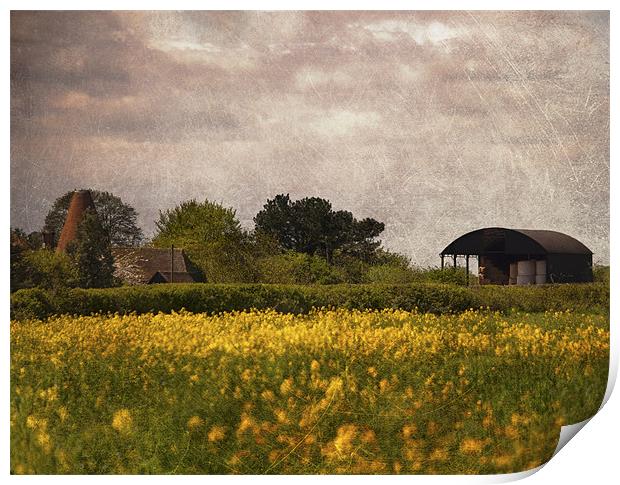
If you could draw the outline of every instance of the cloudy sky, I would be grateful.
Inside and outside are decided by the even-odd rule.
[[[461,233],[486,226],[550,229],[576,236],[595,252],[594,261],[609,261],[609,16],[604,12],[452,12],[13,12],[11,18],[11,224],[30,231],[39,229],[54,199],[70,189],[88,187],[113,192],[138,210],[141,227],[150,235],[159,211],[190,198],[214,200],[235,208],[243,226],[252,227],[252,218],[268,199],[279,193],[329,198],[336,209],[348,209],[357,217],[373,217],[387,224],[382,239],[387,248],[406,253],[418,265],[438,264],[438,252]]]

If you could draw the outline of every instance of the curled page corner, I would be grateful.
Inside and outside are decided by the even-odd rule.
[[[567,425],[561,427],[559,440],[555,450],[553,454],[552,458],[583,428],[583,427],[593,418],[589,418],[585,420],[578,423]]]
[[[482,483],[505,483],[518,481],[527,478],[532,475],[533,475],[541,469],[547,464],[545,463],[534,468],[527,470],[519,472],[509,473],[503,474],[489,475],[482,479]]]
[[[552,457],[544,463],[534,468],[520,472],[497,475],[492,475],[487,477],[486,483],[504,483],[518,481],[533,475],[549,463],[558,452],[592,419],[592,417],[578,423],[562,426],[560,430],[560,434],[557,446],[553,453]],[[604,405],[604,401],[601,405],[601,407]]]

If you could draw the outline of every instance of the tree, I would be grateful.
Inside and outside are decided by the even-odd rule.
[[[155,222],[157,231],[152,244],[157,247],[168,247],[172,245],[184,249],[192,262],[196,264],[207,281],[214,282],[254,281],[257,277],[254,263],[252,241],[249,235],[241,227],[234,210],[208,200],[201,202],[192,199],[166,211],[160,211],[159,220]]]
[[[69,256],[63,253],[59,253],[46,249],[37,249],[29,251],[24,258],[25,270],[27,277],[26,287],[36,287],[55,290],[77,286],[79,282],[78,279],[77,269]]]
[[[143,234],[136,222],[138,215],[134,208],[125,203],[118,197],[108,192],[94,190],[90,190],[101,225],[108,235],[112,246],[138,246],[143,240]],[[46,216],[44,230],[54,232],[55,243],[57,243],[65,221],[70,202],[74,192],[70,191],[57,199]]]
[[[11,228],[10,233],[10,290],[14,291],[21,288],[27,287],[27,274],[25,260],[25,256],[30,248],[28,242],[27,237],[23,230],[16,228]]]
[[[254,218],[256,232],[269,235],[276,239],[282,249],[323,256],[331,265],[335,252],[353,256],[369,263],[380,244],[376,239],[384,229],[384,224],[368,217],[358,222],[349,211],[333,211],[329,200],[313,197],[292,201],[288,195],[279,194],[264,205],[263,209]]]
[[[88,288],[105,287],[114,286],[114,273],[113,259],[107,232],[99,220],[97,213],[91,210],[87,210],[79,224],[75,240],[69,244],[67,252],[73,261],[77,272],[78,286]]]

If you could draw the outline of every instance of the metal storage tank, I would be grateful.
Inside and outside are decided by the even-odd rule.
[[[536,261],[532,260],[526,260],[524,261],[518,261],[517,266],[517,284],[522,285],[535,284],[536,278]]]
[[[535,277],[536,284],[545,284],[547,281],[547,277],[546,260],[537,260],[536,263],[536,279]]]
[[[512,285],[517,284],[518,268],[518,267],[517,263],[511,263],[509,269],[509,284]]]

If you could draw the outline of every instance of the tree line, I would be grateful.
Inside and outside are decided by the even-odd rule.
[[[168,248],[172,245],[185,251],[196,279],[200,281],[224,283],[251,282],[293,284],[375,283],[408,283],[420,278],[421,270],[414,268],[406,256],[385,249],[378,238],[385,228],[385,224],[372,218],[356,219],[350,211],[334,209],[329,200],[317,197],[292,200],[288,194],[280,194],[268,200],[254,218],[254,228],[248,231],[242,227],[234,209],[212,201],[188,200],[171,209],[160,211],[153,238],[147,241],[137,223],[137,211],[110,192],[91,190],[97,213],[88,212],[79,225],[77,236],[65,254],[41,248],[41,233],[53,234],[56,243],[63,227],[73,192],[68,192],[57,199],[47,215],[42,230],[28,235],[19,229],[11,229],[11,290],[29,287],[59,288],[68,286],[101,287],[120,285],[113,275],[112,247],[141,246]],[[444,272],[430,273],[436,280],[459,279]]]

